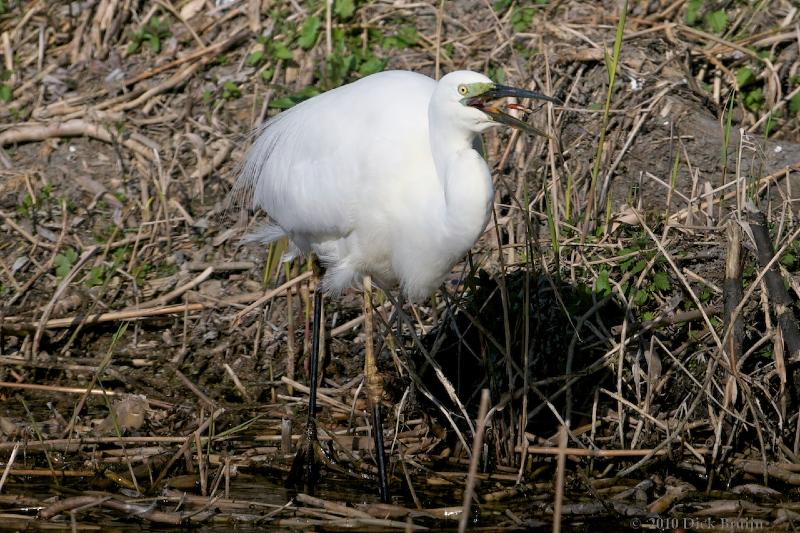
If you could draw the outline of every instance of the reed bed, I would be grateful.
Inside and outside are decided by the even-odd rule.
[[[74,3],[0,0],[0,395],[0,522],[19,529],[137,527],[139,523],[210,528],[408,530],[486,526],[497,529],[625,527],[794,530],[800,521],[800,333],[797,322],[800,275],[798,199],[800,188],[800,16],[793,2],[604,1],[496,2],[105,0]],[[379,364],[386,375],[389,418],[384,437],[390,460],[393,504],[378,503],[370,424],[363,387],[363,317],[357,293],[346,294],[327,310],[325,371],[318,400],[320,439],[334,457],[315,496],[283,487],[306,414],[310,301],[314,280],[307,259],[280,264],[286,242],[263,248],[241,245],[240,239],[257,220],[227,198],[253,129],[266,118],[315,93],[387,68],[413,69],[434,76],[463,67],[556,96],[565,103],[521,113],[551,136],[531,138],[500,129],[486,135],[486,152],[495,176],[496,198],[492,221],[479,242],[430,301],[397,309],[392,294],[375,298]]]

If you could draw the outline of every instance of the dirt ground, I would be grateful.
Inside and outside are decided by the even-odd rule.
[[[469,525],[495,529],[578,529],[794,530],[800,523],[800,420],[798,408],[800,233],[800,12],[790,0],[583,2],[564,0],[323,1],[91,0],[79,2],[0,0],[0,462],[0,528],[135,529],[192,525],[204,530],[455,529],[466,511]],[[378,362],[387,382],[384,400],[392,502],[378,499],[370,418],[363,384],[364,318],[357,290],[326,301],[326,357],[317,417],[322,445],[338,463],[324,467],[317,491],[284,486],[307,416],[312,270],[308,259],[279,263],[287,244],[243,245],[240,239],[265,216],[242,209],[228,197],[257,125],[306,98],[387,68],[413,70],[435,78],[460,68],[484,72],[498,82],[537,90],[561,99],[517,114],[550,136],[532,136],[497,127],[484,137],[497,195],[488,229],[435,296],[396,315],[394,295],[375,295]],[[477,432],[480,396],[490,391],[485,433]]]

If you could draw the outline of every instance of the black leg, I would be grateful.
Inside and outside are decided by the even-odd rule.
[[[309,372],[310,376],[309,391],[309,405],[305,436],[305,442],[299,444],[291,469],[285,484],[290,487],[303,485],[305,491],[309,494],[313,494],[319,477],[320,465],[320,451],[315,418],[319,359],[322,301],[322,288],[318,285],[314,294],[314,303],[312,329],[312,343]]]
[[[379,489],[381,501],[384,503],[389,503],[389,496],[388,477],[386,469],[385,454],[383,438],[383,429],[381,409],[381,405],[377,403],[373,405],[373,431],[374,437],[376,458],[380,484]]]
[[[314,302],[312,332],[312,343],[310,363],[310,371],[308,423],[315,425],[315,415],[317,395],[318,365],[320,346],[321,315],[322,305],[322,288],[318,285],[314,294]]]

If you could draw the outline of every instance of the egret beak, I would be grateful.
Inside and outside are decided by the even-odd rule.
[[[519,129],[542,136],[549,137],[548,134],[529,124],[507,114],[503,112],[497,107],[487,104],[487,101],[500,98],[507,97],[528,98],[547,101],[554,103],[561,104],[560,100],[537,92],[503,85],[496,84],[488,90],[468,100],[467,105],[474,107],[482,111],[489,116],[495,121]],[[524,109],[522,106],[512,105],[511,108]]]

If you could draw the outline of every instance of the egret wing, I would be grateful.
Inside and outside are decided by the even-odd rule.
[[[280,114],[266,123],[248,153],[244,167],[233,191],[253,207],[265,210],[275,224],[301,248],[307,250],[310,243],[346,236],[352,231],[364,209],[374,210],[397,185],[398,169],[405,168],[413,172],[415,162],[423,168],[433,168],[430,158],[427,114],[429,101],[436,82],[424,75],[401,71],[388,71],[373,75],[314,97]],[[281,235],[273,226],[260,232],[268,241]]]

